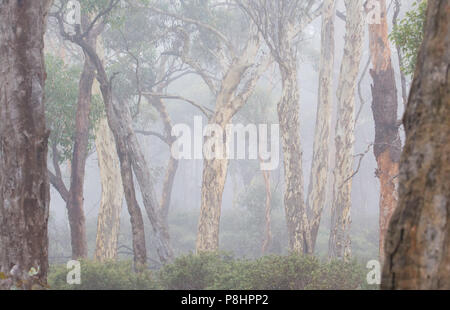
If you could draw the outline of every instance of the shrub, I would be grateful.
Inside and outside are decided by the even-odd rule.
[[[293,290],[316,289],[348,289],[368,288],[365,284],[365,269],[356,262],[347,262],[338,261],[322,262],[315,257],[292,254],[288,256],[268,256],[255,260],[235,259],[225,254],[216,253],[212,254],[190,255],[178,258],[173,264],[165,266],[160,273],[161,286],[166,289],[219,289],[228,290],[232,289],[251,290]]]
[[[132,262],[128,261],[115,262],[113,261],[105,262],[81,261],[81,285],[71,285],[67,284],[67,275],[68,271],[65,265],[52,266],[49,275],[48,280],[50,288],[56,290],[135,290],[137,289],[142,290],[157,289],[158,287],[156,279],[150,271],[146,271],[141,273],[135,273],[133,270]]]

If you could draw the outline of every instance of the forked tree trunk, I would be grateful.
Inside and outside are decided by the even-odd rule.
[[[44,96],[45,67],[43,53],[46,20],[51,1],[3,1],[0,7],[0,272],[7,277],[13,276],[17,280],[26,280],[29,271],[33,268],[39,272],[22,287],[26,289],[37,283],[45,284],[48,270],[48,244],[47,227],[49,211],[49,181],[47,171],[47,149],[49,132],[46,127],[45,117]],[[11,278],[6,280],[0,278],[0,288],[8,289],[15,284]]]
[[[364,18],[362,12],[362,0],[345,0],[346,12],[346,30],[344,51],[337,91],[337,118],[335,138],[336,158],[335,162],[333,196],[331,214],[331,226],[329,244],[329,256],[347,260],[351,257],[350,225],[351,221],[350,213],[352,202],[351,197],[353,168],[354,132],[355,91],[357,83],[362,51]]]
[[[248,42],[246,47],[242,53],[232,61],[229,68],[222,81],[221,89],[216,99],[216,110],[213,116],[209,120],[209,124],[216,124],[221,127],[224,133],[226,133],[226,126],[235,114],[247,101],[250,96],[253,92],[257,82],[265,69],[267,65],[265,57],[260,63],[255,63],[258,52],[261,45],[259,35],[253,34]],[[201,199],[201,207],[198,227],[196,247],[196,252],[217,251],[219,247],[219,232],[222,198],[224,188],[227,174],[228,164],[228,159],[208,159],[203,159],[203,173]],[[254,71],[249,74],[250,76],[240,91],[238,88],[242,81],[244,76],[254,66]],[[208,137],[204,143],[206,143],[212,137]]]
[[[102,193],[98,218],[95,259],[101,261],[116,259],[117,255],[118,239],[120,228],[120,217],[124,195],[118,156],[115,148],[114,137],[110,130],[106,119],[101,119],[96,130],[95,141],[98,159],[102,189]]]
[[[326,0],[323,5],[322,18],[321,51],[320,64],[318,102],[313,149],[313,155],[307,199],[308,215],[311,232],[311,246],[308,252],[313,255],[322,213],[326,199],[328,179],[330,130],[331,126],[331,116],[334,94],[333,84],[334,72],[334,61],[335,43],[334,39],[335,31],[335,21],[336,5],[335,0]]]
[[[424,39],[419,55],[410,95],[403,121],[406,133],[406,141],[400,164],[399,189],[399,203],[392,217],[386,239],[386,255],[381,284],[382,289],[450,289],[450,113],[450,80],[449,76],[450,60],[450,0],[429,0],[428,5]]]
[[[369,38],[372,66],[374,67],[370,71],[373,80],[372,91],[372,108],[375,125],[375,130],[374,153],[377,161],[378,167],[376,174],[380,181],[380,213],[379,218],[380,240],[379,244],[380,260],[384,257],[383,251],[384,247],[384,238],[390,218],[397,204],[397,191],[396,186],[401,149],[401,143],[398,130],[397,117],[398,100],[396,84],[394,72],[391,61],[391,53],[388,36],[388,29],[386,5],[386,0],[380,0],[381,15],[380,24],[369,24]]]

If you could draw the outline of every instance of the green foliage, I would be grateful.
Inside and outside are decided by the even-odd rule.
[[[417,57],[419,49],[423,40],[423,32],[426,16],[427,0],[414,2],[412,10],[406,13],[405,18],[401,20],[399,24],[395,26],[390,36],[391,40],[397,45],[399,46],[404,57],[404,65],[402,70],[405,74],[410,75],[414,74],[415,66],[417,61]]]
[[[227,290],[231,289],[254,290],[293,290],[316,289],[359,289],[368,288],[365,277],[367,271],[362,266],[355,262],[346,263],[341,261],[321,262],[317,258],[309,256],[301,256],[292,254],[288,256],[267,256],[256,260],[234,259],[231,255],[217,253],[213,254],[192,255],[192,254],[178,258],[173,264],[165,266],[160,273],[161,286],[165,289],[222,289]]]
[[[103,262],[81,261],[81,285],[71,285],[67,284],[67,275],[68,271],[65,265],[53,266],[50,271],[48,281],[50,289],[57,290],[145,290],[158,289],[158,285],[151,271],[146,271],[138,274],[133,271],[132,262],[128,261],[116,262]]]
[[[74,65],[66,65],[61,58],[47,53],[46,58],[47,79],[45,84],[46,102],[46,112],[47,126],[51,131],[49,142],[50,145],[56,145],[60,154],[60,161],[63,162],[72,158],[73,140],[75,130],[75,120],[77,104],[79,79],[81,72],[80,66]],[[90,119],[90,138],[89,149],[92,149],[93,133],[93,129],[97,121],[103,114],[103,103],[99,96],[92,96]]]

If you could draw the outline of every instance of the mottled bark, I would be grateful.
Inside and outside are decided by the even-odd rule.
[[[350,225],[351,221],[350,212],[352,203],[351,194],[352,187],[354,140],[354,133],[355,121],[354,117],[355,105],[355,93],[362,52],[364,19],[362,9],[362,0],[345,0],[346,12],[346,30],[343,59],[341,64],[340,75],[337,90],[337,117],[335,135],[335,156],[334,179],[329,246],[329,256],[348,260],[351,255]]]
[[[51,1],[3,1],[0,7],[0,272],[10,279],[0,280],[0,289],[9,288],[20,280],[27,280],[22,287],[29,290],[34,284],[45,285],[48,269],[48,244],[47,227],[49,211],[49,181],[47,171],[48,132],[45,120],[44,93],[45,70],[43,53],[46,19]],[[33,267],[38,273],[30,279],[28,273]]]
[[[313,148],[313,155],[307,199],[308,216],[311,232],[311,246],[308,251],[313,255],[322,213],[326,199],[329,169],[329,150],[331,119],[331,114],[333,103],[334,94],[333,83],[334,74],[335,30],[335,21],[336,5],[335,0],[326,0],[323,5],[322,18],[321,48],[319,80],[318,103]]]
[[[372,108],[375,125],[375,130],[374,153],[377,161],[378,167],[376,174],[380,180],[380,215],[379,219],[380,233],[380,258],[383,259],[384,238],[390,218],[397,203],[396,177],[398,174],[398,163],[400,159],[401,147],[401,143],[398,130],[397,118],[398,98],[394,72],[391,61],[391,52],[389,44],[386,4],[386,0],[380,0],[381,15],[380,24],[369,24],[369,39],[371,55],[371,60],[373,68],[370,71],[373,81],[372,90]]]
[[[88,255],[86,229],[86,222],[84,212],[84,197],[83,193],[85,170],[85,165],[88,151],[89,129],[90,122],[89,117],[91,106],[92,88],[95,75],[95,68],[87,55],[85,55],[84,67],[80,78],[77,105],[76,114],[73,153],[71,163],[71,179],[67,207],[71,235],[72,259],[87,258]],[[96,42],[96,37],[89,35],[87,39],[88,43],[95,48]],[[83,17],[83,24],[87,25],[88,21],[86,17]]]
[[[95,142],[101,181],[102,193],[98,217],[95,256],[95,259],[100,261],[113,260],[117,258],[118,240],[120,229],[120,218],[124,195],[119,159],[118,157],[113,134],[110,129],[106,118],[102,118],[98,124],[95,133]],[[137,244],[145,242],[144,230],[143,227],[136,228],[139,223],[143,223],[141,214],[131,207],[131,213],[134,215],[130,218],[135,224],[132,228]],[[101,39],[97,46],[97,53],[103,58],[104,51]],[[94,80],[93,93],[101,95],[101,91],[98,82]],[[140,246],[136,246],[138,250],[134,253],[138,261],[143,261]]]
[[[260,63],[257,60],[257,56],[261,43],[258,34],[252,34],[242,53],[234,58],[228,69],[222,81],[220,91],[216,98],[216,110],[213,116],[209,118],[209,123],[219,125],[225,134],[226,126],[235,114],[247,101],[250,96],[253,92],[257,82],[265,69],[267,65],[265,57]],[[198,227],[196,248],[197,252],[212,251],[218,250],[219,244],[219,232],[222,198],[224,188],[227,174],[228,164],[228,159],[207,159],[205,158],[203,162],[203,172],[201,198],[201,207]],[[245,74],[250,75],[246,82],[242,83]],[[204,142],[205,143],[212,137],[207,137]],[[238,86],[244,84],[241,90]]]
[[[102,189],[102,193],[98,218],[96,244],[95,259],[101,261],[116,259],[117,253],[119,230],[120,232],[120,217],[124,195],[118,156],[115,147],[115,143],[113,135],[109,127],[106,119],[101,119],[97,126],[95,134],[95,141]]]
[[[304,201],[304,186],[302,162],[302,152],[300,134],[299,107],[299,90],[297,82],[297,70],[296,51],[290,42],[287,39],[280,48],[284,50],[286,54],[283,58],[283,62],[279,64],[282,80],[282,95],[277,107],[280,127],[284,160],[284,178],[285,184],[284,201],[289,241],[289,247],[291,251],[301,253],[310,253],[311,244],[310,231],[306,211],[306,205]]]
[[[399,187],[399,203],[392,217],[386,239],[386,253],[382,279],[382,289],[450,289],[450,113],[450,80],[449,76],[450,52],[450,0],[434,0],[428,2],[427,17],[424,39],[419,55],[414,78],[403,122],[406,134],[406,141],[400,164]]]

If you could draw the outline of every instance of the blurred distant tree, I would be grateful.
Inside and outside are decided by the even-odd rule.
[[[406,16],[401,20],[399,24],[394,27],[390,37],[400,49],[404,61],[402,69],[403,72],[408,75],[413,75],[414,73],[417,61],[417,57],[419,49],[423,40],[423,31],[425,23],[426,14],[427,0],[414,2],[412,10],[406,13]]]

